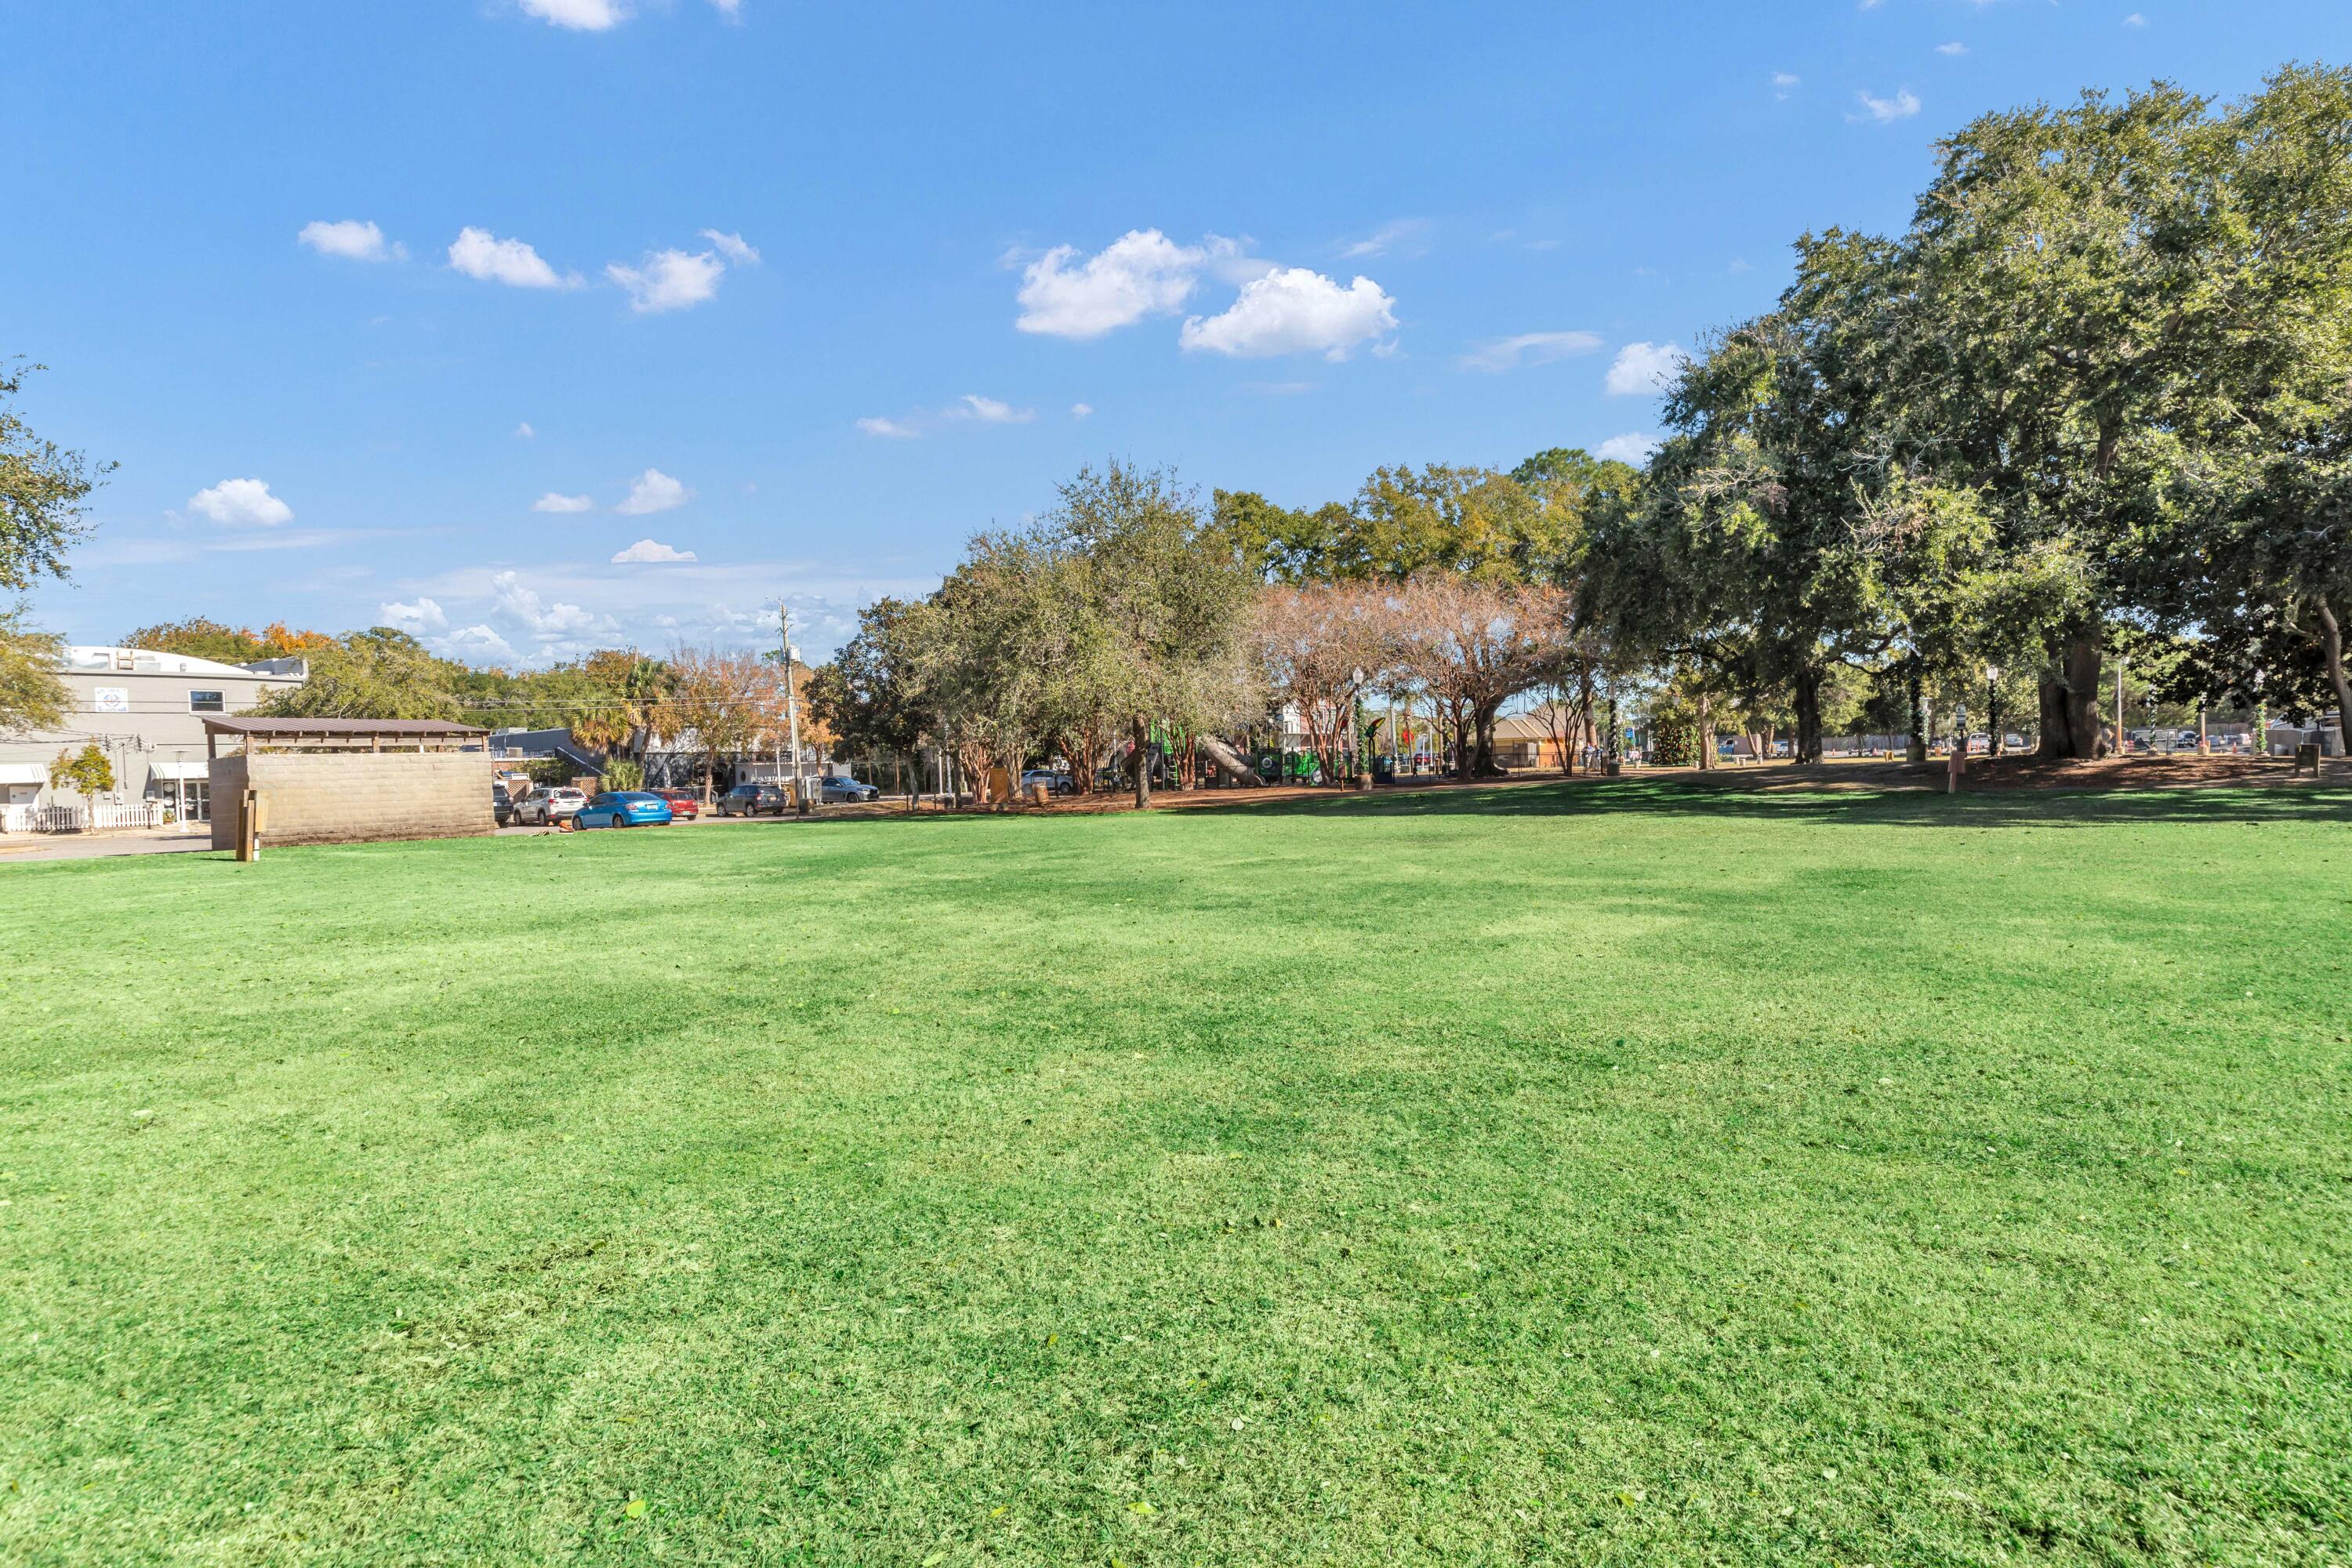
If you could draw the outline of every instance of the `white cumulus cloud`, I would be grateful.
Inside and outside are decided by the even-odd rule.
[[[948,410],[950,416],[992,424],[1027,423],[1035,418],[1034,409],[1017,409],[1003,402],[979,395],[966,394],[961,398],[962,407]]]
[[[1069,413],[1074,419],[1083,420],[1090,416],[1094,411],[1092,405],[1083,402],[1071,404]]]
[[[623,515],[644,515],[672,510],[685,504],[695,493],[679,480],[655,468],[649,468],[633,482],[630,494],[614,509]]]
[[[1081,262],[1076,247],[1057,246],[1027,266],[1016,298],[1023,310],[1014,325],[1022,331],[1081,340],[1095,338],[1153,314],[1172,314],[1181,308],[1195,286],[1199,270],[1216,254],[1229,254],[1233,247],[1220,241],[1211,247],[1180,246],[1155,228],[1131,231]]]
[[[1303,268],[1277,268],[1245,284],[1232,306],[1217,316],[1187,318],[1180,331],[1180,342],[1185,350],[1205,350],[1237,357],[1259,357],[1318,351],[1333,360],[1344,359],[1354,346],[1395,330],[1394,300],[1370,279],[1359,276],[1345,289],[1329,278]]]
[[[525,14],[570,30],[600,31],[611,28],[626,17],[629,9],[622,0],[520,0],[520,8]]]
[[[519,424],[513,433],[516,437],[526,439],[534,438],[537,433],[532,426],[526,420]]]
[[[1658,442],[1652,437],[1638,433],[1629,433],[1608,437],[1596,447],[1596,455],[1605,460],[1614,460],[1639,467],[1657,449]]]
[[[224,525],[274,527],[292,521],[294,514],[289,506],[271,492],[267,482],[259,479],[243,478],[224,480],[190,497],[189,509]]]
[[[536,512],[562,514],[586,512],[593,510],[593,499],[585,495],[568,495],[550,490],[532,503],[531,510]]]
[[[1936,52],[1946,57],[1958,57],[1966,55],[1969,51],[1966,44],[1956,41],[1942,43],[1936,47]]]
[[[379,604],[378,619],[381,624],[419,635],[435,634],[446,630],[448,625],[446,616],[439,604],[430,597],[422,595],[411,603],[389,602]]]
[[[688,308],[713,298],[725,266],[713,252],[688,252],[673,248],[649,254],[641,267],[632,268],[614,263],[605,268],[606,277],[628,291],[634,311],[658,312]]]
[[[1890,98],[1878,98],[1864,90],[1858,90],[1857,97],[1863,107],[1861,112],[1850,115],[1848,120],[1855,121],[1888,122],[1917,114],[1922,107],[1921,100],[1907,89],[1900,90]]]
[[[577,278],[560,274],[528,243],[519,239],[499,239],[485,229],[467,226],[448,248],[449,264],[455,270],[475,279],[524,288],[556,289],[577,286]]]
[[[1773,74],[1770,79],[1777,99],[1785,100],[1801,82],[1801,78],[1793,73],[1780,71]]]
[[[1595,351],[1602,345],[1599,335],[1580,330],[1524,333],[1476,342],[1460,360],[1461,368],[1493,373],[1551,362]]]
[[[308,224],[298,233],[298,241],[324,255],[362,261],[379,262],[400,258],[406,253],[397,243],[388,243],[379,226],[373,221],[349,219],[331,222],[318,219]]]
[[[516,651],[499,633],[486,624],[476,624],[462,628],[430,644],[433,652],[441,656],[467,662],[489,660],[510,661],[517,658]]]
[[[740,234],[707,228],[699,232],[701,237],[710,241],[729,263],[739,266],[755,264],[761,260],[760,252],[742,238]]]
[[[885,417],[875,416],[859,418],[855,421],[856,427],[866,435],[882,437],[909,439],[917,437],[920,433],[908,425]]]
[[[1679,371],[1686,357],[1677,344],[1640,342],[1625,345],[1613,360],[1605,377],[1604,389],[1610,395],[1656,395]]]
[[[509,570],[495,574],[490,582],[499,609],[538,637],[551,637],[588,630],[597,618],[579,605],[561,602],[547,604],[536,591],[522,584],[518,574]]]
[[[689,563],[698,560],[696,552],[677,550],[670,545],[646,538],[612,555],[612,563]]]

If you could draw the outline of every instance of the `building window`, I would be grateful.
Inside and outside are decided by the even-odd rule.
[[[190,711],[217,713],[225,711],[225,697],[223,691],[193,689],[189,693],[189,702]]]

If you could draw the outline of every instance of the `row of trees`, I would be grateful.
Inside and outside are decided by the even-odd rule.
[[[938,745],[972,779],[1040,757],[1066,758],[1078,788],[1090,791],[1098,764],[1122,752],[1139,804],[1149,804],[1154,747],[1178,779],[1192,783],[1202,763],[1241,771],[1224,738],[1261,731],[1285,709],[1297,717],[1329,778],[1363,742],[1357,730],[1367,700],[1426,706],[1465,773],[1493,771],[1495,721],[1509,700],[1545,683],[1580,695],[1587,722],[1603,667],[1601,640],[1580,626],[1573,584],[1583,512],[1601,494],[1632,490],[1633,470],[1564,452],[1547,454],[1516,475],[1448,468],[1381,470],[1352,503],[1290,512],[1254,494],[1218,494],[1210,507],[1166,473],[1113,462],[1063,485],[1056,508],[1025,530],[980,534],[939,591],[921,600],[882,600],[863,613],[858,632],[813,682],[814,707],[852,749],[903,752]]]
[[[2171,88],[1984,117],[1948,141],[1911,228],[1894,239],[1832,231],[1800,242],[1796,279],[1774,311],[1717,335],[1683,371],[1669,395],[1670,437],[1650,464],[1639,504],[1609,511],[1587,543],[1589,605],[1622,656],[1733,699],[1779,696],[1793,711],[1799,756],[1819,756],[1822,691],[1845,669],[1911,696],[2004,669],[2033,671],[2041,750],[2051,757],[2089,756],[2100,746],[2105,656],[2136,642],[2157,655],[2170,700],[2338,709],[2352,737],[2340,626],[2352,608],[2352,540],[2346,505],[2352,381],[2352,73],[2294,68],[2226,109]]]

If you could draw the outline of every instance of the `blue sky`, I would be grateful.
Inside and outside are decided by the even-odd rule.
[[[1940,135],[1985,110],[2163,78],[2230,97],[2283,61],[2352,58],[2352,8],[2336,0],[1822,0],[1817,4],[856,6],[769,0],[415,0],[378,6],[268,0],[202,7],[81,0],[15,8],[0,81],[13,223],[0,244],[0,351],[45,363],[21,409],[50,438],[119,461],[70,583],[36,595],[37,618],[80,642],[193,614],[341,629],[391,621],[473,661],[541,664],[601,645],[771,641],[780,594],[823,653],[874,595],[927,589],[973,531],[1042,510],[1079,464],[1114,454],[1297,505],[1343,498],[1382,462],[1509,464],[1549,445],[1633,447],[1658,425],[1646,363],[1772,301],[1798,233],[1824,226],[1899,227]]]

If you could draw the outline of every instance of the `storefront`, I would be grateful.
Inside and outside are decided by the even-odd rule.
[[[192,759],[158,760],[151,769],[148,795],[170,804],[174,820],[183,823],[209,823],[208,761],[202,757]]]

